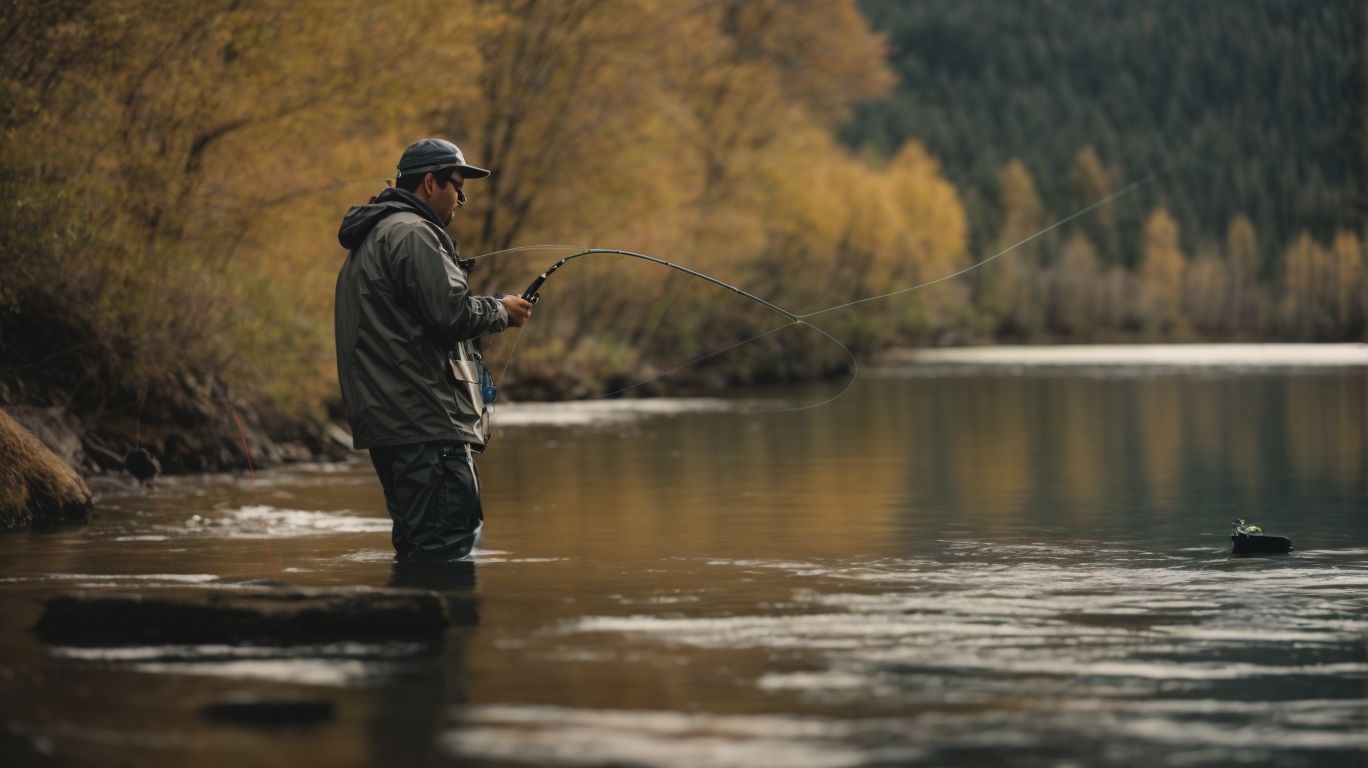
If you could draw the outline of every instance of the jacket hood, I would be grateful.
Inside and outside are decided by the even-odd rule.
[[[373,228],[388,216],[403,212],[417,213],[436,228],[446,241],[445,227],[432,210],[421,200],[411,193],[397,188],[387,188],[365,205],[352,206],[343,217],[337,238],[342,247],[350,251],[361,245]]]

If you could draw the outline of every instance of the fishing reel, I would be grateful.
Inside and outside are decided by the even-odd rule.
[[[544,273],[533,280],[521,295],[522,298],[532,304],[537,304],[539,300],[539,290],[548,275]]]

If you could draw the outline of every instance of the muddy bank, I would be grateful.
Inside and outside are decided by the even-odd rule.
[[[145,482],[159,474],[236,472],[293,463],[342,461],[354,455],[350,433],[335,402],[327,418],[271,412],[240,396],[217,377],[185,374],[156,394],[99,403],[68,404],[57,402],[59,389],[0,381],[0,407],[82,477],[99,487]],[[663,396],[709,397],[743,384],[778,384],[778,379],[741,380],[706,371],[684,371],[667,381],[650,379],[659,372],[646,369],[639,378],[598,376],[584,370],[577,375],[529,375],[501,389],[500,404],[584,401],[607,403],[602,394],[629,387],[619,398],[651,399]]]
[[[236,396],[222,381],[185,378],[181,390],[173,396],[146,400],[136,406],[81,412],[63,405],[5,405],[2,410],[63,462],[86,479],[144,482],[161,473],[174,474],[236,471],[299,462],[344,460],[352,451],[350,435],[342,425],[321,419],[264,414],[245,400]]]

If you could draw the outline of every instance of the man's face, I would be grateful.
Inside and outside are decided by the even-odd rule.
[[[427,203],[432,210],[444,223],[449,225],[457,208],[464,180],[458,173],[452,173],[449,180],[444,184],[440,184],[434,175],[430,181],[435,188],[430,195]]]

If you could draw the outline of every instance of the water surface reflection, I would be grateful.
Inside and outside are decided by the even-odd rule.
[[[790,414],[753,411],[776,393],[748,392],[741,408],[730,402],[513,409],[481,466],[487,494],[487,542],[474,562],[436,573],[411,573],[391,560],[381,492],[365,464],[267,473],[256,494],[241,477],[169,481],[159,501],[136,494],[107,498],[91,526],[55,534],[0,537],[0,701],[5,723],[0,759],[142,764],[306,764],[755,765],[1202,764],[1361,765],[1368,756],[1368,374],[1362,372],[1101,375],[1062,371],[1023,376],[921,369],[867,376],[833,406]],[[44,596],[63,589],[232,589],[261,576],[308,584],[416,585],[439,590],[468,618],[433,647],[340,647],[293,649],[143,649],[123,657],[41,647],[28,633]],[[336,723],[267,733],[207,723],[194,714],[203,703],[240,690],[318,695],[338,704]],[[1229,559],[1227,525],[1237,515],[1295,540],[1291,557]],[[815,403],[831,393],[820,387],[778,395]]]

